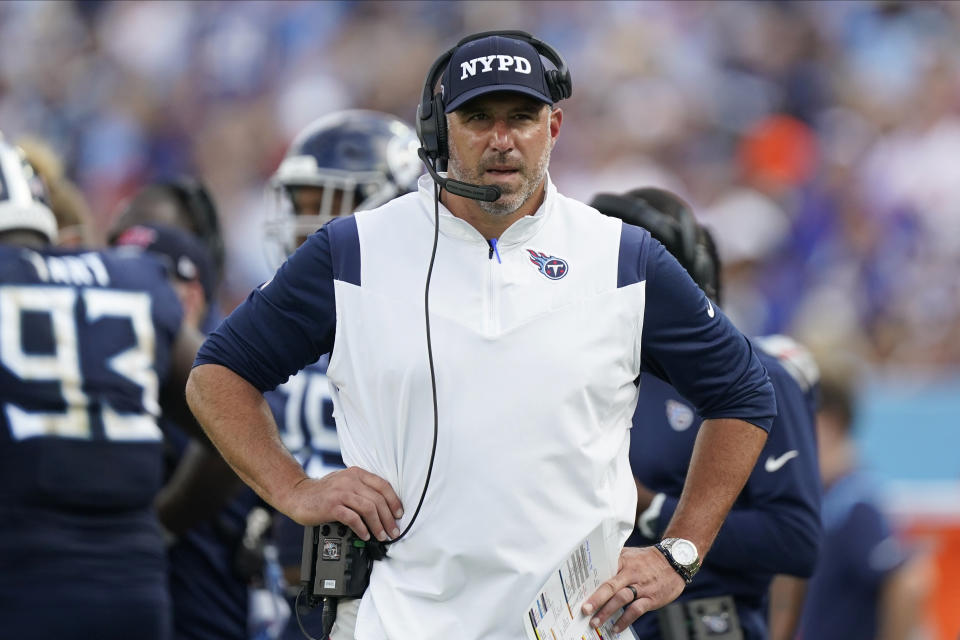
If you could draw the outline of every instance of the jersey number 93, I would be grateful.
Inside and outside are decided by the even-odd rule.
[[[0,286],[0,364],[23,383],[17,396],[4,398],[3,410],[14,441],[44,436],[89,440],[95,437],[92,425],[98,416],[106,439],[118,441],[158,441],[162,436],[155,419],[161,413],[158,401],[158,379],[154,364],[155,334],[149,293],[133,291],[55,286],[8,286]],[[48,324],[53,349],[38,350],[27,346],[28,323]],[[112,318],[128,324],[133,337],[132,347],[117,346],[116,322],[110,324],[110,331],[93,329],[99,321]],[[121,411],[111,405],[110,399],[122,397],[122,389],[131,389],[130,382],[140,391]],[[98,372],[96,389],[85,383],[84,370]],[[58,390],[60,398],[50,394],[51,385]],[[138,410],[130,412],[131,403],[140,405]]]

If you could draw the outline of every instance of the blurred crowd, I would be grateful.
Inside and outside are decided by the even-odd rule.
[[[792,333],[821,354],[842,346],[875,372],[899,366],[938,376],[960,364],[960,179],[954,160],[960,156],[960,3],[940,2],[218,2],[27,2],[0,3],[0,38],[9,54],[0,58],[0,126],[11,140],[30,135],[50,142],[91,205],[95,232],[102,234],[126,199],[147,181],[190,173],[204,178],[219,204],[228,243],[224,303],[227,310],[270,272],[261,250],[265,183],[294,134],[319,114],[354,106],[390,111],[412,123],[425,72],[435,55],[467,33],[498,28],[524,28],[564,53],[573,76],[574,98],[563,105],[566,125],[554,155],[552,177],[564,193],[587,201],[595,193],[651,184],[675,190],[692,203],[702,222],[715,231],[726,266],[727,310],[745,334]]]

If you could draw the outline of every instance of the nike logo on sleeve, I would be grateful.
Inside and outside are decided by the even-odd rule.
[[[797,450],[791,450],[777,457],[769,456],[764,463],[764,469],[768,472],[772,473],[775,472],[781,468],[790,460],[798,456],[799,454]]]
[[[707,301],[708,306],[707,311],[708,317],[713,318],[714,318],[715,314],[715,312],[711,302],[708,298]]]

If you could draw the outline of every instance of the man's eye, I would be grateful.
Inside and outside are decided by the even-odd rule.
[[[486,119],[486,114],[480,113],[475,113],[468,116],[467,120],[468,122],[473,121],[477,121]]]

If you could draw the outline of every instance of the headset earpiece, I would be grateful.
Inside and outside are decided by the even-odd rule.
[[[439,93],[426,102],[427,108],[425,112],[422,104],[418,106],[416,125],[416,132],[427,157],[438,165],[444,165],[448,156],[446,116],[443,111],[442,98]]]
[[[568,98],[572,92],[572,83],[570,77],[569,70],[562,74],[559,70],[551,69],[546,72],[547,84],[551,95],[551,99],[555,102]]]
[[[432,98],[428,101],[418,105],[416,122],[415,125],[417,135],[428,158],[435,161],[439,155],[439,146],[438,133],[436,129],[436,121],[433,115],[436,110],[435,100]]]
[[[551,98],[555,102],[572,97],[572,79],[568,67],[559,52],[544,42],[524,32],[514,32],[516,38],[526,41],[533,46],[538,53],[549,60],[557,68],[546,71],[546,79]]]
[[[443,108],[442,95],[438,93],[433,98],[433,115],[437,146],[437,158],[438,162],[445,163],[449,156],[447,122],[446,115]]]
[[[562,98],[562,90],[559,85],[559,80],[557,70],[547,70],[546,75],[547,84],[551,98],[555,103]]]
[[[442,100],[442,93],[434,93],[433,89],[457,47],[453,47],[443,54],[434,62],[427,74],[420,102],[418,106],[415,128],[422,147],[428,158],[436,163],[444,163],[447,157],[447,147],[446,122]]]

